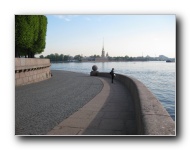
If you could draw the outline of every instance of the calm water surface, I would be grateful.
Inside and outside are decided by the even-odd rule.
[[[94,62],[70,63],[52,63],[51,66],[51,70],[63,70],[77,72],[81,72],[86,74],[90,74],[91,69],[93,65],[97,65],[99,73],[100,72],[110,72],[113,67],[115,71],[115,73],[124,74],[136,78],[145,84],[149,89],[153,93],[166,109],[173,119],[174,121],[175,119],[175,103],[176,75],[175,63],[167,63],[164,61],[151,61],[149,62],[103,62],[105,63],[99,62]]]

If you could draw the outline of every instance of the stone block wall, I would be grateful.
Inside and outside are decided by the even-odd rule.
[[[15,86],[17,86],[24,85],[41,81],[51,78],[50,64],[50,60],[48,59],[29,58],[15,58]]]

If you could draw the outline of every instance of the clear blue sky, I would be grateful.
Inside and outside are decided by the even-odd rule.
[[[175,57],[176,47],[176,19],[175,15],[46,15],[48,19],[47,33],[46,40],[46,48],[42,54],[45,56],[52,53],[55,53],[73,56],[80,54],[84,56],[97,55],[101,55],[101,52],[103,44],[103,38],[104,40],[104,46],[105,52],[112,56],[124,56],[126,55],[134,57],[139,56],[144,56],[148,55],[153,57],[155,56],[164,55],[170,57]]]

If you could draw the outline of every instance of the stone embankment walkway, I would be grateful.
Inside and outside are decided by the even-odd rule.
[[[129,92],[123,84],[117,81],[112,84],[110,79],[101,77],[92,77],[88,75],[63,71],[52,71],[53,75],[51,79],[37,83],[20,87],[16,87],[15,94],[15,104],[16,108],[15,111],[16,115],[15,122],[16,135],[38,135],[42,134],[51,135],[131,135],[136,134],[136,127],[134,105]]]

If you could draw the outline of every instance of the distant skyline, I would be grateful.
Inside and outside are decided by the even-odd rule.
[[[56,53],[61,54],[74,56],[79,54],[85,56],[97,55],[101,55],[102,48],[104,39],[104,48],[106,54],[108,52],[109,56],[125,56],[127,55],[133,57],[142,56],[143,54],[144,57],[148,55],[152,57],[157,57],[160,55],[164,55],[171,58],[175,58],[176,48],[176,19],[175,15],[46,15],[48,19],[46,42],[46,47],[43,53],[39,54],[46,56],[52,53]]]

